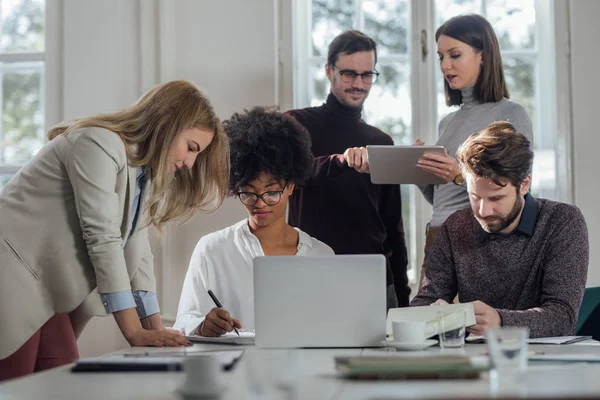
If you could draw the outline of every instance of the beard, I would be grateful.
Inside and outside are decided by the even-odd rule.
[[[474,215],[484,230],[489,233],[496,233],[500,232],[505,229],[513,223],[519,215],[523,206],[524,200],[523,196],[518,193],[514,204],[508,215],[504,217],[497,215],[492,215],[484,218],[476,212],[474,212]]]

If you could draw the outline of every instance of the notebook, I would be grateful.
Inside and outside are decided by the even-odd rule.
[[[181,351],[165,352],[158,352],[148,351],[144,353],[127,353],[113,354],[97,357],[79,359],[70,371],[75,373],[82,372],[174,372],[182,370],[183,360],[187,357],[200,357],[212,354],[217,354],[224,370],[230,370],[243,354],[243,350],[229,351],[199,351],[187,352],[185,348]]]
[[[444,313],[444,325],[447,330],[457,329],[462,322],[457,313],[466,310],[466,315],[465,326],[471,326],[476,324],[473,303],[460,303],[458,304],[452,304],[436,306],[424,306],[400,308],[393,308],[389,310],[386,323],[386,331],[388,336],[392,337],[392,321],[426,321],[426,337],[431,337],[438,334],[438,324],[437,322],[438,312]]]
[[[592,339],[592,336],[561,336],[559,337],[554,337],[532,338],[528,339],[528,344],[571,344],[587,340]]]
[[[528,344],[543,344],[560,345],[564,345],[576,343],[592,339],[592,336],[561,336],[559,337],[552,337],[532,338],[528,339]],[[467,342],[474,343],[485,343],[485,336],[474,336],[472,335],[465,339]]]
[[[255,335],[254,331],[247,331],[239,330],[239,336],[234,332],[229,332],[219,337],[208,337],[195,335],[189,336],[185,337],[192,342],[201,343],[231,344],[236,345],[253,345],[255,342]]]
[[[442,356],[412,357],[380,356],[357,356],[335,357],[336,368],[344,377],[352,379],[469,379],[479,379],[481,373],[489,370],[489,363],[478,363],[465,356],[455,355],[446,355]]]

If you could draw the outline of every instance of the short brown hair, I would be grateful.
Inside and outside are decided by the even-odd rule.
[[[482,66],[474,88],[475,99],[482,103],[497,102],[505,98],[509,98],[509,93],[505,81],[502,61],[498,41],[492,26],[485,18],[477,14],[454,16],[438,28],[435,35],[436,43],[441,35],[448,36],[473,47],[475,51],[482,54]],[[448,82],[444,79],[444,84],[447,106],[462,105],[462,96],[460,90],[450,88]]]
[[[515,127],[510,122],[503,121],[492,123],[482,130],[470,136],[459,148],[456,154],[463,173],[471,173],[478,176],[490,179],[499,186],[507,185],[500,180],[503,178],[508,179],[515,187],[519,186],[530,173],[533,161],[533,154],[529,140],[521,133],[516,131]]]
[[[334,66],[338,59],[340,53],[346,54],[348,55],[363,51],[374,51],[375,59],[375,65],[377,61],[377,53],[375,41],[363,33],[357,30],[348,30],[337,36],[330,44],[328,48],[327,64]]]

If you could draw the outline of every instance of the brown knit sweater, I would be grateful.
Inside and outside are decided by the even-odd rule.
[[[583,215],[576,206],[543,199],[536,199],[527,194],[524,208],[518,228],[510,234],[488,234],[482,229],[469,208],[454,213],[447,219],[433,244],[426,268],[426,276],[418,294],[410,304],[414,306],[428,305],[440,298],[450,302],[457,293],[461,302],[481,301],[495,308],[500,314],[503,326],[527,326],[530,330],[530,337],[540,337],[574,335],[578,313],[586,283],[589,257],[589,247],[587,227]]]

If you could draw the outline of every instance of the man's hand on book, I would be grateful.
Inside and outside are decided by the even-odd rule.
[[[474,301],[473,303],[475,316],[476,320],[476,325],[468,327],[467,331],[473,335],[482,336],[486,328],[496,328],[501,326],[501,318],[499,314],[495,309],[484,303],[480,301]]]

